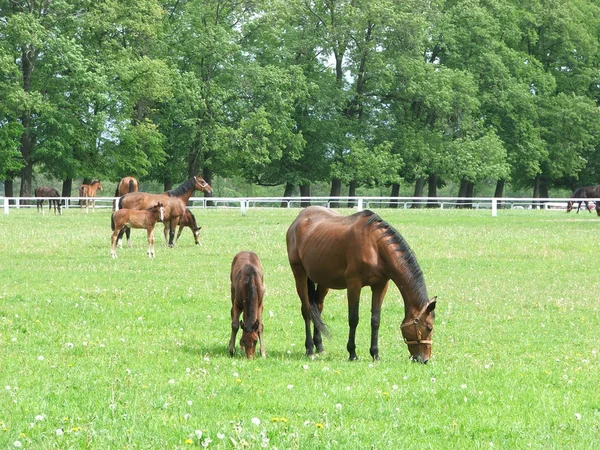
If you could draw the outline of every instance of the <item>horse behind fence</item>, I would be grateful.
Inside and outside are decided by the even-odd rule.
[[[35,189],[35,197],[60,197],[59,191],[52,187],[42,186]],[[49,212],[54,205],[54,213],[56,214],[58,209],[58,214],[61,215],[62,213],[62,201],[58,199],[49,198]],[[36,205],[39,213],[40,209],[43,215],[43,206],[44,198],[36,200]]]
[[[596,198],[600,198],[600,185],[595,185],[597,186],[583,187],[579,188],[572,194],[571,198],[576,199]],[[585,205],[587,210],[591,213],[587,200],[578,200],[580,201],[569,200],[567,207],[567,214],[573,209],[574,203],[578,203],[577,213],[579,213],[582,201]],[[599,216],[600,212],[598,209],[598,205],[595,205]]]

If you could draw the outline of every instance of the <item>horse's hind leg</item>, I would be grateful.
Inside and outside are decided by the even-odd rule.
[[[320,313],[322,313],[324,305],[324,300],[329,290],[329,289],[318,284],[316,291],[316,302]],[[313,328],[314,331],[313,336],[313,341],[315,345],[317,353],[321,353],[325,351],[323,343],[322,335],[318,327],[315,325]]]
[[[311,331],[311,308],[309,300],[308,283],[308,279],[306,274],[301,266],[297,266],[291,265],[295,280],[297,293],[301,301],[301,310],[305,325],[305,341],[306,355],[310,357],[314,356],[314,343]]]
[[[371,339],[370,354],[374,360],[379,360],[378,341],[378,335],[380,324],[381,307],[388,288],[388,282],[386,282],[383,285],[373,286],[372,289],[371,324]]]

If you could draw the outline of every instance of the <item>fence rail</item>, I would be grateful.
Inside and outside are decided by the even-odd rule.
[[[300,207],[308,204],[339,208],[353,208],[360,210],[367,208],[402,208],[406,209],[414,207],[459,208],[490,209],[493,217],[497,216],[498,209],[542,209],[549,210],[553,209],[564,210],[572,199],[566,198],[502,198],[480,197],[467,198],[461,197],[314,197],[238,197],[234,198],[220,197],[191,197],[188,204],[195,208],[239,208],[244,215],[249,208],[264,207]],[[0,204],[5,214],[9,214],[11,209],[30,208],[36,207],[36,201],[60,200],[64,209],[81,208],[80,201],[92,199],[83,197],[0,197]],[[99,209],[116,208],[119,197],[94,197],[95,207]],[[600,198],[584,199],[589,202],[600,202]]]

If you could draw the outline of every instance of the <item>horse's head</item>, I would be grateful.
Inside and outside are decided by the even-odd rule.
[[[428,303],[415,317],[404,321],[400,328],[405,342],[411,355],[410,360],[426,364],[430,358],[431,354],[432,335],[434,322],[434,312],[436,304],[436,297],[434,297]]]
[[[573,201],[568,201],[567,208],[567,213],[571,212],[571,211],[573,208]]]
[[[161,222],[164,222],[164,216],[165,218],[164,210],[165,212],[164,204],[159,202],[154,206],[151,208],[157,215],[158,213],[158,218],[157,220]]]
[[[258,340],[258,336],[259,322],[257,319],[254,324],[249,327],[245,325],[243,321],[240,322],[240,326],[242,329],[242,336],[240,340],[240,345],[244,350],[248,359],[253,359],[256,347]]]
[[[200,176],[196,176],[194,177],[195,181],[195,189],[200,191],[203,192],[211,194],[213,191],[212,187]]]

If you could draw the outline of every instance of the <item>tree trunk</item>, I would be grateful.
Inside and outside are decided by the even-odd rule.
[[[340,196],[341,194],[341,186],[342,182],[340,178],[335,178],[331,180],[330,202],[330,207],[333,208],[339,208],[340,206],[339,199],[335,201],[335,198]]]
[[[286,183],[284,191],[283,196],[286,200],[292,196],[293,190],[294,185],[293,184],[288,182],[289,183]],[[282,201],[281,203],[281,207],[285,209],[288,205],[288,201]]]
[[[414,192],[413,197],[421,197],[423,196],[424,186],[425,181],[423,177],[421,177],[415,180],[415,188]],[[414,204],[410,206],[412,207],[410,208],[420,208],[423,206],[420,204]]]
[[[469,209],[473,209],[472,197],[473,199],[474,183],[469,181],[467,183],[465,197],[467,198],[465,201],[465,207]]]
[[[349,194],[348,192],[349,197],[355,197],[356,195],[356,185],[357,185],[356,181],[352,180],[349,184]],[[348,208],[352,208],[356,205],[356,201],[353,199],[349,199],[348,202],[347,206]]]
[[[173,189],[173,183],[172,179],[168,178],[163,181],[163,186],[164,192],[166,192]]]
[[[505,180],[497,180],[496,188],[495,190],[494,197],[498,198],[502,198],[503,196],[505,185]],[[498,202],[497,208],[503,208],[504,206],[503,202]]]
[[[212,171],[207,167],[203,167],[202,174],[203,179],[212,187]],[[206,204],[208,206],[214,206],[214,202],[210,201],[207,201]],[[211,197],[214,195],[211,193],[206,193],[205,191],[204,196],[207,197]]]
[[[33,132],[32,128],[31,119],[32,115],[31,111],[26,110],[21,117],[21,123],[23,127],[23,133],[21,136],[21,154],[25,164],[21,171],[21,178],[20,197],[27,197],[31,196],[31,190],[33,171],[33,166],[32,155],[34,139],[32,137]],[[21,55],[22,72],[23,80],[23,88],[25,93],[29,94],[31,91],[31,81],[33,70],[33,62],[37,55],[35,50],[31,48],[24,48]]]
[[[463,199],[467,196],[467,192],[468,182],[465,178],[461,179],[458,195],[459,198],[457,208],[464,208],[465,206],[466,200]]]
[[[399,183],[395,183],[391,185],[393,186],[392,187],[390,196],[393,197],[399,197],[400,191],[400,185]],[[393,199],[391,199],[389,204],[389,208],[398,208],[398,201]]]
[[[303,198],[309,198],[311,195],[311,188],[310,184],[304,184],[300,185],[300,196]],[[300,206],[304,208],[310,206],[311,204],[310,200],[301,200],[301,204]]]
[[[13,182],[13,178],[4,180],[4,193],[5,197],[14,197]],[[14,206],[15,202],[15,201],[10,199],[9,204]]]
[[[72,187],[73,179],[69,177],[70,178],[66,178],[63,180],[62,189],[62,197],[71,197],[72,191]]]
[[[428,196],[429,198],[433,198],[437,197],[437,188],[438,178],[439,178],[437,174],[430,174],[428,180]],[[437,203],[433,200],[428,200],[427,204],[427,208],[434,208],[438,207]]]

